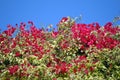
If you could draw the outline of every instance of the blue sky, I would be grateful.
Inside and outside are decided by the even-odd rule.
[[[38,28],[39,26],[39,28],[44,26],[44,27],[50,24],[53,24],[54,27],[56,27],[56,25],[60,20],[62,17],[69,16],[74,18],[75,17],[80,17],[78,16],[82,15],[82,21],[79,22],[86,23],[98,22],[102,25],[109,21],[112,21],[115,16],[120,16],[120,0],[0,0],[0,28],[3,30],[5,30],[7,25],[10,24],[14,26],[17,22],[18,25],[20,22],[24,22],[33,21]]]

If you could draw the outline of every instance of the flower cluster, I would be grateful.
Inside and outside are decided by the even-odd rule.
[[[102,80],[106,79],[115,80],[120,79],[120,60],[119,62],[120,56],[120,27],[118,26],[113,26],[111,22],[109,22],[105,25],[103,27],[98,24],[99,23],[85,24],[77,23],[72,19],[69,17],[63,17],[61,21],[58,24],[58,30],[56,31],[53,29],[50,31],[44,29],[40,29],[36,28],[33,22],[29,20],[28,24],[22,22],[19,26],[17,25],[14,27],[10,25],[8,25],[8,29],[4,31],[0,34],[0,79],[5,80],[80,80],[82,79],[87,80],[98,79]],[[30,29],[26,29],[26,25],[28,25]]]

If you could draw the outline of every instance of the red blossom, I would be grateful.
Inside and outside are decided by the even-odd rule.
[[[69,42],[65,40],[64,39],[61,43],[60,41],[60,47],[63,49],[65,49],[69,47]]]
[[[52,37],[55,38],[56,38],[56,37],[58,34],[58,32],[53,31],[52,33]]]
[[[20,25],[20,30],[22,31],[26,30],[25,29],[26,24],[22,22]]]
[[[16,52],[15,55],[15,57],[20,57],[21,56],[20,52]]]
[[[86,56],[82,55],[84,56],[79,56],[73,61],[77,64],[85,61],[86,62],[87,61]]]
[[[77,69],[73,69],[73,72],[76,73],[77,71]]]
[[[79,56],[79,60],[82,60],[80,61],[85,60],[86,60],[86,56],[82,55],[84,56]]]
[[[90,67],[90,69],[89,67],[90,71],[94,71],[94,67]]]
[[[55,71],[57,75],[58,74],[62,73],[63,74],[67,72],[68,70],[67,64],[65,62],[61,62],[61,63],[56,65],[55,67]]]
[[[10,53],[10,49],[7,48],[3,50],[3,51],[5,55]]]
[[[12,75],[16,73],[18,71],[19,67],[18,65],[15,65],[8,68],[10,74]]]
[[[5,39],[1,33],[0,36],[0,42],[4,41]]]
[[[86,74],[88,74],[88,69],[85,69],[84,72]]]
[[[11,27],[9,29],[3,32],[4,33],[8,36],[12,36],[13,32],[14,33],[16,29],[17,28]]]
[[[52,80],[57,80],[57,78],[53,78]]]
[[[17,44],[16,44],[15,40],[14,42],[12,42],[11,48],[15,48]]]
[[[53,62],[49,62],[47,65],[47,67],[51,67],[52,63]]]
[[[33,26],[34,25],[32,21],[28,21],[28,24],[31,24]]]
[[[69,19],[67,17],[63,17],[60,22],[61,23],[63,23],[67,21]]]
[[[27,74],[25,72],[21,72],[20,75],[22,77],[26,76]]]

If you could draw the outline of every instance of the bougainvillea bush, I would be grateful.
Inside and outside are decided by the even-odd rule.
[[[19,25],[14,26],[8,25],[8,29],[0,33],[0,80],[96,80],[119,80],[120,78],[120,27],[118,26],[113,26],[111,22],[108,22],[105,26],[101,26],[97,23],[85,24],[81,23],[77,23],[72,19],[68,17],[63,17],[61,21],[58,24],[58,30],[51,29],[51,32],[50,30],[41,28],[41,29],[36,28],[33,22],[29,21],[27,24],[23,23]]]

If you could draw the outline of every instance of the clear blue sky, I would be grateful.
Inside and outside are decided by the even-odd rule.
[[[65,16],[76,17],[80,17],[78,16],[82,15],[82,23],[87,23],[98,22],[102,25],[109,21],[112,21],[115,16],[120,16],[120,0],[0,0],[0,28],[5,31],[7,24],[10,24],[14,26],[17,22],[18,25],[20,22],[27,22],[30,20],[34,22],[37,27],[46,26],[50,24],[53,24],[54,27],[56,27],[56,25],[60,20],[60,19]]]

